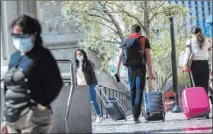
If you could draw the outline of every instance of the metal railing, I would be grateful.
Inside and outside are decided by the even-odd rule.
[[[130,114],[131,108],[130,103],[129,99],[130,101],[130,96],[129,98],[130,93],[129,91],[125,91],[113,89],[100,85],[99,86],[103,87],[103,90],[107,97],[110,98],[115,98],[119,99],[121,103],[122,103],[125,108],[126,109],[128,110],[128,114]],[[102,101],[101,100],[100,98],[98,101],[100,107],[100,111],[103,118],[104,117],[109,118],[108,114],[103,105],[104,105]],[[99,91],[101,97],[102,97],[102,93],[103,92]],[[97,97],[99,98],[98,95]]]
[[[67,134],[69,129],[68,122],[69,114],[71,101],[73,94],[73,93],[75,86],[74,73],[74,69],[73,64],[71,60],[65,60],[57,59],[57,61],[56,59],[57,63],[65,63],[69,64],[70,71],[70,75],[69,78],[65,79],[68,80],[66,79],[70,80],[70,86],[71,84],[70,89],[70,90],[67,103],[67,106],[64,119],[65,121],[65,131]]]

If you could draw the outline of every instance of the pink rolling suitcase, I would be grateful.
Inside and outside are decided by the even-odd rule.
[[[202,87],[195,87],[194,84],[195,86],[194,81],[191,73],[190,71],[190,76],[192,80],[193,87],[189,87],[184,89],[182,93],[181,99],[182,105],[183,110],[185,115],[188,120],[191,118],[202,117],[207,117],[205,118],[209,119],[210,108],[209,99],[207,94],[204,88]],[[185,81],[184,79],[183,81]]]

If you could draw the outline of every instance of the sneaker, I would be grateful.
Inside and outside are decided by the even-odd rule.
[[[96,120],[95,122],[99,124],[103,121],[103,118],[99,116],[98,117],[97,115]]]
[[[138,118],[134,118],[134,123],[136,124],[141,123],[141,120]]]

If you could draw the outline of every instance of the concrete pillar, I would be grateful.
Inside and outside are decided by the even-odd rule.
[[[11,54],[14,50],[13,45],[12,47],[12,42],[11,35],[10,37],[11,32],[9,28],[10,23],[14,20],[13,19],[17,17],[17,2],[15,1],[2,1],[2,13],[1,11],[2,17],[2,50],[3,60],[0,61],[2,62],[1,66],[6,66],[8,63],[9,58]]]
[[[35,1],[17,1],[18,11],[18,15],[20,15],[25,14],[25,13],[30,15],[36,18],[37,18],[37,2]]]

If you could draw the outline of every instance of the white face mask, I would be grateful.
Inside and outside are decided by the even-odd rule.
[[[81,62],[82,60],[83,62],[84,57],[82,56],[77,56],[77,60]]]
[[[26,38],[13,38],[13,44],[16,49],[21,52],[24,52],[25,53],[30,51],[31,49],[32,51],[33,45],[32,41],[30,37]]]

